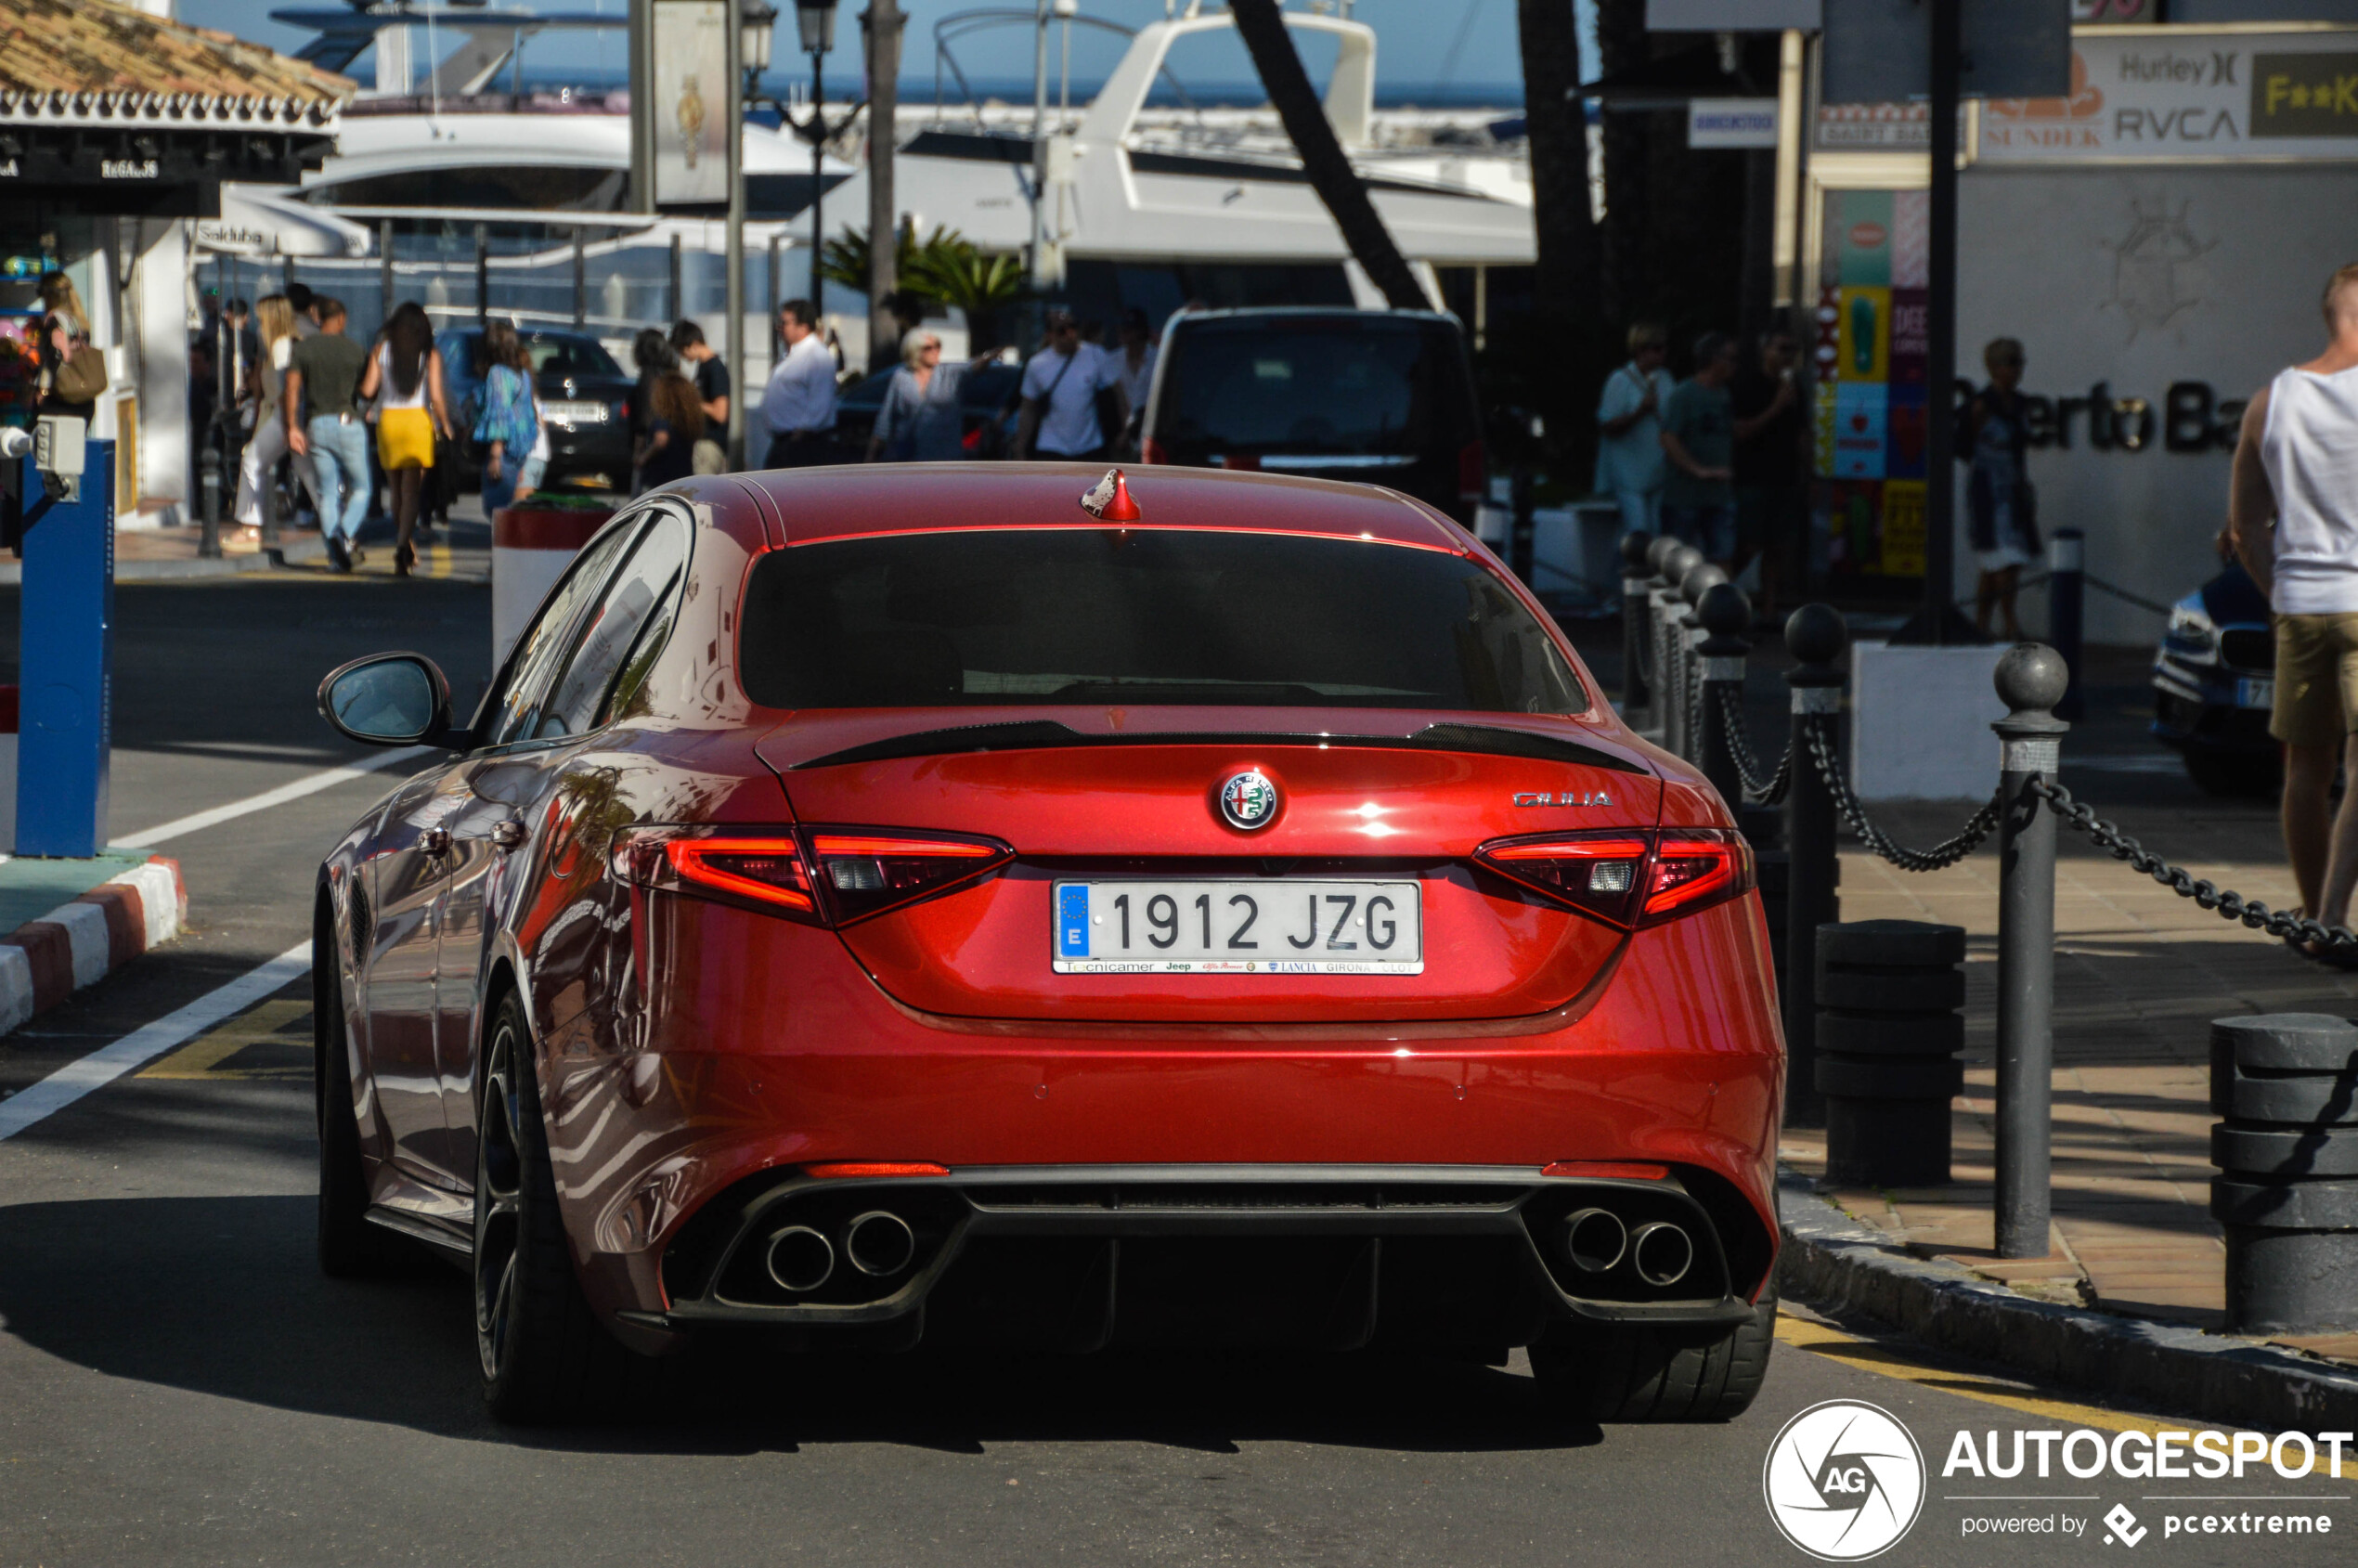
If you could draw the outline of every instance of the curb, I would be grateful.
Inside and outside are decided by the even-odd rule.
[[[1779,1183],[1782,1241],[1778,1267],[1781,1289],[1803,1302],[1865,1314],[1934,1345],[2007,1367],[2030,1377],[2258,1431],[2358,1430],[2358,1375],[2259,1342],[2146,1320],[2118,1316],[2027,1298],[1957,1263],[1911,1257],[1815,1193],[1807,1180],[1786,1173]]]
[[[181,932],[186,918],[187,896],[177,862],[159,855],[111,878],[0,939],[0,1034],[6,1033]]]

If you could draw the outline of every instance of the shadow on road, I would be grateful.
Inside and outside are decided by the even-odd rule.
[[[1264,1440],[1408,1452],[1496,1452],[1569,1449],[1599,1442],[1598,1428],[1547,1415],[1529,1379],[1466,1363],[1397,1356],[1120,1352],[1075,1358],[947,1352],[878,1357],[780,1354],[758,1338],[709,1342],[658,1365],[629,1424],[529,1432],[493,1426],[479,1406],[468,1292],[460,1273],[426,1259],[404,1277],[356,1283],[322,1278],[312,1254],[313,1200],[306,1197],[105,1199],[0,1206],[0,1316],[8,1333],[33,1349],[102,1373],[253,1404],[521,1446],[607,1453],[749,1454],[814,1444],[879,1443],[964,1454],[1014,1440],[1134,1441],[1217,1454]]]

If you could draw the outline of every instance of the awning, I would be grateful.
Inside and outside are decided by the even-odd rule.
[[[286,257],[361,258],[372,253],[371,235],[368,227],[275,191],[232,183],[221,187],[219,216],[196,220],[193,243],[200,252],[250,257]]]

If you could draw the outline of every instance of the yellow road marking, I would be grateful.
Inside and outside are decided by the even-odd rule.
[[[1894,1349],[1810,1320],[1780,1314],[1774,1332],[1781,1342],[1888,1377],[2059,1423],[2148,1434],[2193,1430],[2205,1424],[2195,1420],[2170,1421],[2102,1407],[2038,1396],[2015,1384],[1913,1362]],[[2335,1478],[2358,1474],[2358,1455],[2343,1458]],[[2317,1455],[2320,1476],[2327,1460],[2322,1448]]]
[[[220,1064],[251,1046],[266,1043],[308,1046],[307,1031],[299,1035],[284,1032],[309,1015],[312,1004],[307,997],[283,997],[267,1000],[248,1012],[199,1037],[140,1071],[139,1078],[183,1080],[249,1080],[308,1076],[309,1067],[277,1066],[244,1069],[223,1068]]]

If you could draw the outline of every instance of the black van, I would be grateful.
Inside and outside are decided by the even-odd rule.
[[[1173,317],[1164,332],[1141,435],[1144,462],[1261,470],[1379,484],[1423,499],[1470,527],[1484,487],[1485,458],[1471,368],[1457,320],[1430,312],[1290,307],[1185,312]]]

